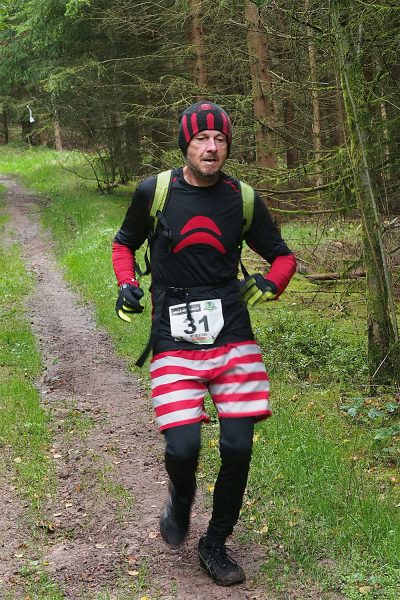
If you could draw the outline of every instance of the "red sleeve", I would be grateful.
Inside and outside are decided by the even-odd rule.
[[[289,283],[296,270],[296,259],[293,253],[286,255],[279,255],[272,261],[270,270],[265,278],[273,283],[277,286],[279,295],[281,295]]]
[[[112,248],[112,263],[119,287],[122,283],[129,283],[138,286],[138,282],[136,281],[135,266],[135,258],[134,253],[131,249],[124,245],[113,241]]]

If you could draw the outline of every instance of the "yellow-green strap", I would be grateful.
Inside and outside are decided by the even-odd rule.
[[[157,175],[157,181],[155,190],[153,200],[150,211],[150,216],[154,218],[153,231],[154,233],[158,224],[157,213],[158,211],[163,212],[168,193],[169,188],[172,174],[172,170],[168,170],[163,172],[162,172]]]
[[[240,186],[241,190],[243,209],[243,216],[242,239],[250,228],[252,223],[254,208],[254,190],[251,186],[246,183],[239,181]]]

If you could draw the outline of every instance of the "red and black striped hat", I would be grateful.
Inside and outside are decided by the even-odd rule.
[[[179,130],[179,146],[185,156],[186,156],[188,146],[190,141],[198,132],[206,130],[216,130],[221,132],[226,136],[228,145],[228,156],[229,154],[232,138],[232,130],[230,118],[226,112],[218,105],[212,102],[205,100],[192,105],[183,111],[179,118],[180,127]]]

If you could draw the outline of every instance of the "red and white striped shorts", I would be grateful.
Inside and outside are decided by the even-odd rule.
[[[271,415],[269,400],[269,381],[259,347],[255,341],[228,344],[212,349],[170,351],[157,354],[152,359],[150,369],[152,385],[152,402],[160,430],[180,425],[202,421],[210,422],[204,407],[205,394],[209,391],[220,417],[227,418],[254,416],[258,421]]]

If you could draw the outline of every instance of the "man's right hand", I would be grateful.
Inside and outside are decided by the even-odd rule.
[[[119,288],[119,293],[115,308],[118,317],[122,320],[129,323],[131,320],[129,314],[136,313],[141,313],[144,309],[144,307],[140,305],[140,301],[144,294],[142,289],[132,284],[124,283]]]

